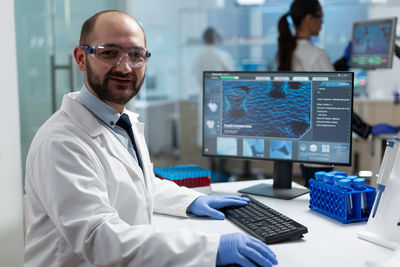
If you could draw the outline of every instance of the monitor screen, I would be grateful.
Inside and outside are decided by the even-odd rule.
[[[215,72],[207,71],[202,74],[204,79],[203,98],[203,156],[210,156],[270,160],[282,162],[297,162],[336,165],[350,165],[352,144],[351,125],[353,102],[353,72]]]
[[[355,22],[353,28],[352,45],[350,62],[350,66],[354,68],[363,68],[367,69],[376,68],[392,68],[392,63],[394,47],[394,42],[396,30],[397,18],[391,18],[375,20],[371,20]]]

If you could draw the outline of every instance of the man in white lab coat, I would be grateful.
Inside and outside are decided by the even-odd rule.
[[[216,236],[187,230],[161,231],[151,225],[153,211],[187,218],[187,212],[200,216],[207,216],[217,219],[224,219],[223,214],[217,209],[226,206],[247,204],[247,199],[234,196],[213,197],[201,194],[155,177],[143,134],[145,126],[137,120],[137,115],[125,109],[125,105],[139,90],[144,79],[146,63],[150,55],[146,47],[145,35],[139,24],[131,16],[119,11],[103,11],[86,20],[82,28],[80,43],[74,50],[74,56],[80,70],[84,72],[84,84],[81,91],[65,95],[60,109],[40,128],[31,144],[26,166],[26,190],[29,202],[29,226],[26,239],[25,256],[25,266],[211,266],[238,263],[245,266],[255,266],[253,262],[263,266],[270,266],[277,263],[274,253],[262,242],[245,234],[231,234]]]

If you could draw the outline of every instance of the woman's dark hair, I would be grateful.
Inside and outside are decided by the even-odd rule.
[[[278,69],[280,71],[290,71],[292,67],[292,56],[294,51],[296,47],[296,36],[292,35],[289,23],[290,19],[296,29],[300,26],[302,21],[306,16],[308,14],[315,14],[320,11],[321,7],[318,0],[294,0],[290,7],[290,11],[282,16],[279,21],[278,26],[279,35],[278,42],[278,53],[277,51]]]

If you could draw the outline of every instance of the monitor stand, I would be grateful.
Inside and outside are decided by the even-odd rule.
[[[292,169],[293,165],[292,162],[282,161],[275,161],[274,164],[273,185],[267,184],[260,184],[239,190],[240,193],[252,194],[257,195],[275,198],[289,200],[307,193],[310,191],[308,189],[298,188],[292,188]]]
[[[264,177],[265,176],[261,173],[256,173],[252,172],[251,163],[252,162],[248,160],[244,160],[243,163],[243,168],[242,173],[238,175],[238,180],[252,180],[263,179]]]

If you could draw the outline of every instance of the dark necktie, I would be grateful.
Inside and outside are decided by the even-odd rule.
[[[138,150],[134,137],[131,123],[128,115],[124,113],[120,115],[120,117],[116,124],[117,125],[124,129],[128,134],[131,140],[136,156],[138,163],[141,169],[143,170],[142,165],[142,164]]]

